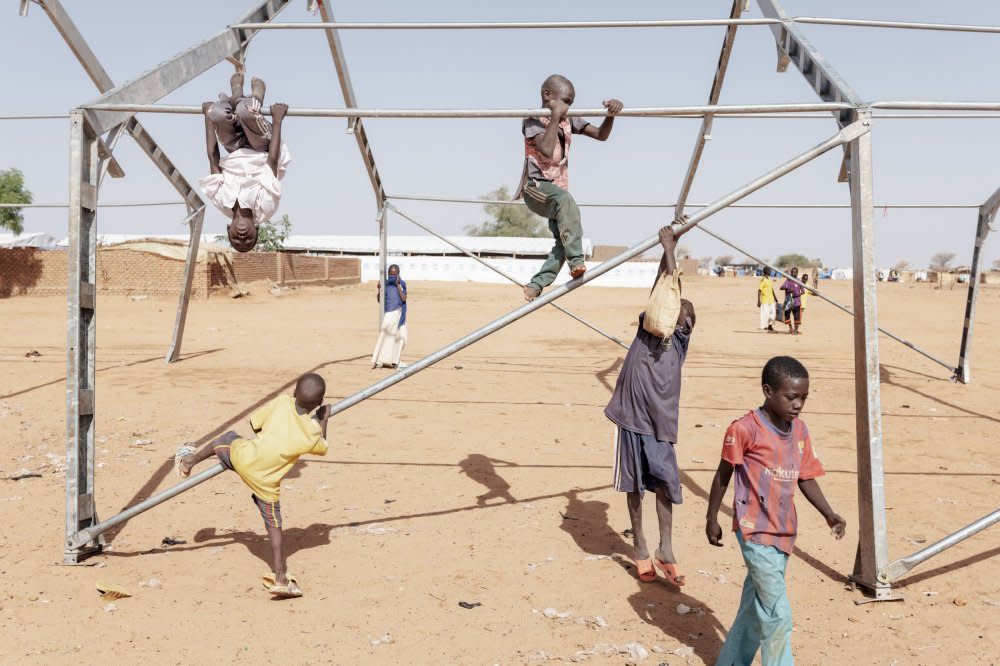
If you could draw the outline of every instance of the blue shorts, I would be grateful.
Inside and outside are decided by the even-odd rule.
[[[666,489],[667,496],[672,503],[679,504],[683,502],[674,445],[668,442],[661,442],[652,435],[643,435],[617,426],[614,471],[614,487],[617,491],[643,494],[645,490],[656,490],[662,487]]]

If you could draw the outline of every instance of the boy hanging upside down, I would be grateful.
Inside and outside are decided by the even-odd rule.
[[[564,262],[568,260],[571,278],[581,277],[586,269],[583,256],[582,233],[579,209],[568,189],[568,157],[573,134],[581,134],[600,141],[607,141],[614,123],[614,116],[622,110],[624,104],[615,98],[602,102],[608,113],[598,129],[581,118],[568,118],[567,113],[575,98],[575,88],[567,78],[554,73],[543,82],[541,90],[543,108],[551,109],[551,117],[526,118],[522,125],[525,149],[525,162],[521,181],[513,198],[523,197],[525,204],[533,212],[547,219],[555,243],[541,269],[524,288],[524,295],[528,302],[539,296],[544,288],[554,281]]]
[[[282,395],[272,400],[251,415],[250,424],[256,435],[252,440],[244,439],[233,431],[227,432],[198,450],[189,445],[180,446],[175,457],[175,472],[182,477],[187,477],[195,465],[215,455],[226,469],[235,470],[252,492],[252,499],[262,515],[272,549],[274,574],[265,576],[265,589],[276,596],[284,598],[303,596],[295,577],[287,573],[282,544],[282,520],[279,498],[281,481],[293,467],[302,454],[326,455],[327,449],[326,434],[331,405],[320,406],[326,390],[324,378],[314,373],[306,373],[297,380],[293,396]]]
[[[231,95],[220,94],[218,101],[204,103],[202,107],[205,118],[207,148],[211,174],[199,180],[199,185],[207,199],[232,221],[226,227],[231,246],[239,252],[248,252],[256,246],[259,225],[268,220],[277,210],[281,195],[281,181],[291,160],[288,150],[281,140],[281,125],[287,109],[287,104],[277,103],[271,105],[272,124],[266,121],[261,112],[266,86],[262,80],[253,77],[251,97],[245,97],[243,92],[244,78],[242,71],[231,76]],[[227,150],[228,155],[220,160],[219,143]]]

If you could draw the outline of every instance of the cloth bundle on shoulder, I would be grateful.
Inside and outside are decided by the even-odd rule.
[[[643,320],[643,326],[644,330],[654,336],[663,338],[672,334],[676,326],[681,307],[681,299],[679,278],[677,274],[671,275],[661,273],[653,288],[647,303]]]

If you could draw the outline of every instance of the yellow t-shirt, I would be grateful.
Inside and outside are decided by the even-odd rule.
[[[775,303],[775,297],[772,283],[769,277],[762,275],[759,285],[760,302],[762,305]]]
[[[297,412],[294,398],[289,395],[280,395],[251,415],[250,423],[258,435],[252,440],[237,439],[233,442],[230,449],[230,456],[235,470],[258,498],[267,502],[278,502],[281,480],[291,469],[300,456],[307,453],[325,455],[328,447],[317,420]]]
[[[804,289],[800,297],[800,308],[805,309],[807,304],[807,300],[810,293],[808,289]]]

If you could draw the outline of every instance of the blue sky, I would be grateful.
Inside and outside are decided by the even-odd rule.
[[[508,108],[537,106],[539,82],[549,73],[562,72],[576,82],[578,107],[594,107],[612,95],[633,106],[705,104],[723,34],[723,27],[678,29],[535,31],[351,31],[342,36],[360,107]],[[997,100],[992,68],[1000,57],[1000,36],[809,26],[805,34],[864,99]],[[367,121],[368,134],[388,193],[474,197],[502,185],[514,186],[521,172],[522,148],[517,120],[380,120]],[[873,129],[876,201],[887,203],[980,203],[1000,185],[1000,119],[981,120],[882,120]],[[295,233],[373,234],[375,203],[353,138],[345,133],[345,120],[290,118],[284,132],[294,160],[287,177],[281,211],[290,215]],[[571,187],[579,201],[668,202],[676,198],[697,132],[698,120],[621,118],[607,144],[580,139],[574,146]],[[64,0],[64,5],[116,83],[124,82],[233,22],[252,2],[176,0],[168,11],[142,11],[138,2]],[[7,113],[62,113],[98,94],[42,10],[33,5],[27,18],[18,17],[13,1],[0,14],[0,40],[16,57],[0,73]],[[730,0],[607,3],[587,1],[476,3],[441,0],[426,2],[339,0],[332,5],[339,20],[562,20],[724,17]],[[834,133],[832,119],[806,120],[718,119],[692,192],[692,201],[711,201]],[[764,257],[797,251],[836,266],[850,263],[850,215],[848,210],[729,210],[712,217],[711,228]],[[268,31],[255,38],[248,55],[248,70],[269,82],[269,100],[307,107],[344,106],[322,32]],[[925,265],[934,251],[953,251],[961,264],[971,257],[975,210],[879,210],[877,218],[879,263]],[[68,121],[0,122],[0,168],[20,167],[38,203],[67,200]],[[767,27],[740,28],[721,101],[725,103],[813,102],[817,99],[797,71],[776,74],[774,41]],[[812,2],[785,0],[789,14],[1000,25],[1000,4],[980,2]],[[847,203],[847,186],[835,181],[840,155],[832,152],[751,197],[746,201]],[[200,117],[145,115],[141,120],[192,182],[207,171]],[[595,243],[631,244],[649,236],[669,218],[665,210],[584,209],[584,230]],[[125,139],[118,153],[128,177],[106,182],[101,195],[104,202],[171,200],[177,195],[135,146]],[[182,207],[101,210],[100,232],[181,233]],[[447,234],[484,219],[477,206],[399,202],[398,207]],[[222,64],[167,97],[164,102],[196,104],[224,90],[232,65]],[[66,211],[26,210],[26,229],[64,235]],[[703,234],[694,231],[682,241],[698,257],[732,253]],[[278,21],[319,20],[306,12],[306,0],[295,0]],[[213,209],[206,220],[208,232],[222,232],[225,218]],[[391,233],[420,233],[402,219],[391,217]],[[1000,258],[1000,245],[994,240],[987,246],[987,260]],[[761,16],[755,2],[746,16]]]

